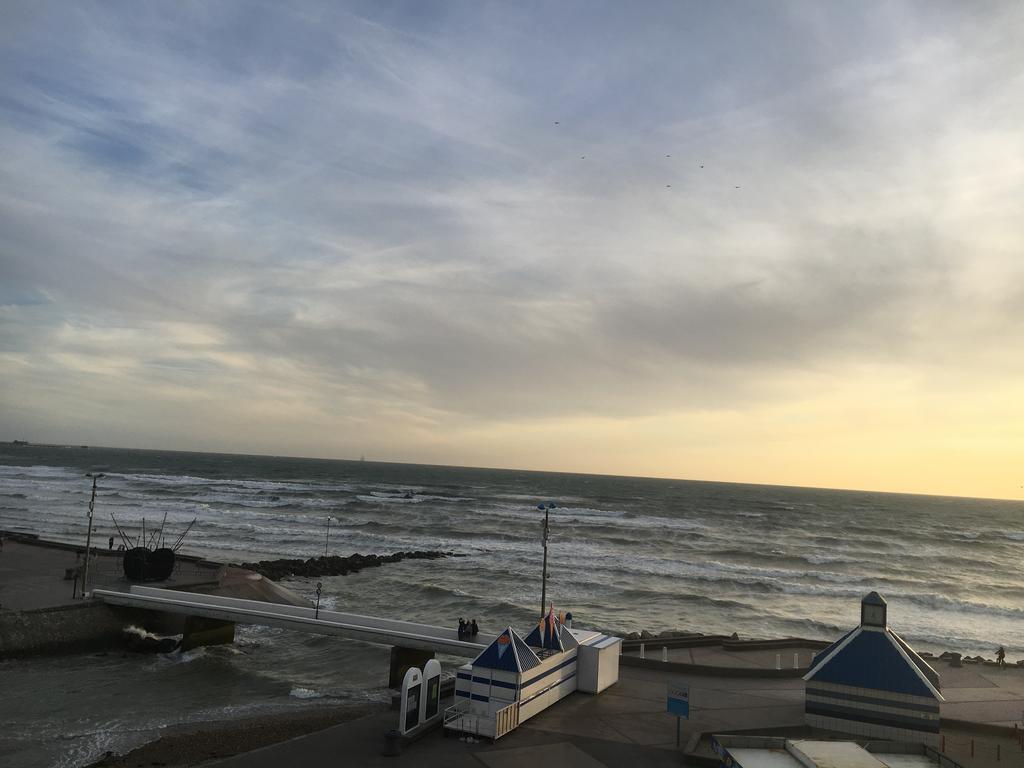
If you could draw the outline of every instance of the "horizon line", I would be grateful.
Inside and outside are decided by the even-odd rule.
[[[838,488],[825,486],[746,482],[735,480],[716,480],[648,475],[636,475],[554,470],[430,463],[359,458],[355,459],[317,456],[300,456],[264,453],[243,453],[223,451],[208,451],[162,448],[144,448],[124,446],[89,445],[82,443],[37,443],[21,440],[0,441],[0,445],[68,449],[101,449],[245,457],[272,458],[311,461],[333,461],[360,464],[379,464],[457,469],[581,476],[694,483],[740,485],[773,488],[894,495],[1004,502],[1023,502],[1024,498],[1013,498],[951,494],[854,488]]]

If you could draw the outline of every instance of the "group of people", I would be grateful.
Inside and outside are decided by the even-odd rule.
[[[460,640],[474,637],[478,634],[479,630],[476,620],[465,621],[460,616],[459,620],[458,631],[458,636]]]

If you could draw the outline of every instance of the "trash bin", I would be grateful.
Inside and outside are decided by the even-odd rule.
[[[950,653],[950,663],[951,667],[962,667],[962,655],[959,653]]]
[[[385,745],[383,755],[388,756],[397,756],[401,754],[402,748],[402,741],[403,737],[400,731],[396,729],[390,729],[385,734]]]

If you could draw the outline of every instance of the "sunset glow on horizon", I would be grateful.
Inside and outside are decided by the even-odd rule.
[[[496,467],[1024,499],[1024,66],[1024,5],[909,2],[864,5],[664,2],[643,5],[551,3],[9,4],[0,46],[0,376],[0,439]]]

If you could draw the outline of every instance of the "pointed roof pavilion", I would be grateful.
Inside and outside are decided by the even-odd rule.
[[[807,681],[872,689],[892,693],[931,697],[942,701],[939,676],[903,639],[888,627],[886,619],[887,602],[876,592],[872,592],[862,600],[861,625],[850,631],[818,655],[804,678]]]
[[[471,663],[474,668],[481,668],[520,673],[532,669],[541,663],[537,655],[515,631],[509,626],[492,641]]]
[[[887,626],[887,603],[877,592],[871,592],[861,601],[861,623],[818,654],[804,678],[806,682],[805,722],[815,728],[875,738],[903,741],[920,741],[933,747],[939,743],[941,693],[939,675],[898,635]]]

